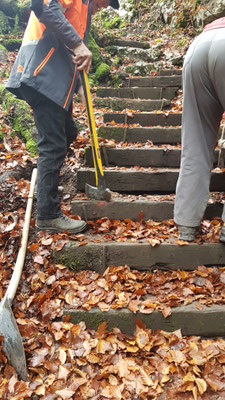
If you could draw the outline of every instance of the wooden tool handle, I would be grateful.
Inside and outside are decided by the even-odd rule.
[[[23,227],[21,243],[13,273],[5,296],[7,296],[10,303],[12,303],[20,280],[23,268],[26,252],[28,238],[29,232],[30,221],[32,208],[34,192],[36,182],[37,174],[37,169],[35,168],[32,173],[30,188],[25,215],[24,225]]]

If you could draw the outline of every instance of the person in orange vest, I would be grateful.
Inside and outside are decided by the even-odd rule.
[[[78,89],[79,81],[79,70],[85,69],[88,74],[91,68],[92,60],[92,54],[86,46],[91,20],[91,15],[95,14],[100,8],[112,7],[118,10],[119,6],[119,0],[31,0],[31,12],[20,49],[7,83],[6,87],[19,98],[24,100],[32,107],[35,122],[38,133],[37,142],[38,148],[37,201],[37,218],[36,225],[37,229],[52,232],[59,232],[66,231],[72,233],[82,232],[86,227],[85,221],[72,219],[63,214],[60,208],[58,189],[60,170],[65,159],[68,147],[75,139],[77,135],[77,129],[72,116],[72,101],[75,90],[83,96],[82,88]]]
[[[184,96],[183,103],[182,126],[182,143],[181,166],[176,189],[176,193],[174,213],[174,220],[178,226],[179,236],[180,240],[193,241],[198,233],[200,228],[200,224],[209,198],[209,190],[211,174],[214,158],[214,151],[216,144],[219,127],[225,108],[225,81],[224,77],[225,65],[225,53],[223,50],[225,47],[225,18],[223,17],[205,26],[204,30],[192,43],[184,59],[183,74],[183,92]],[[225,242],[225,206],[221,217],[224,222],[220,235],[220,241]]]

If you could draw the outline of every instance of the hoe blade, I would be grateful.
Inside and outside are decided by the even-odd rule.
[[[17,326],[16,321],[11,308],[8,298],[4,297],[0,304],[0,335],[4,337],[3,345],[3,349],[8,357],[9,363],[13,366],[17,373],[20,379],[26,380],[27,376],[27,371],[25,354],[21,336]]]

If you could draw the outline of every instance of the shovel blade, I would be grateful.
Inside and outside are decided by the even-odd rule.
[[[4,297],[0,304],[0,335],[4,337],[3,345],[3,349],[8,357],[9,363],[13,366],[17,373],[20,379],[25,381],[27,378],[27,371],[25,354],[21,336],[17,326],[16,321],[11,308],[8,298]]]
[[[85,192],[88,198],[95,200],[101,201],[110,201],[111,197],[111,193],[109,189],[105,188],[97,187],[92,186],[86,183],[85,186]]]

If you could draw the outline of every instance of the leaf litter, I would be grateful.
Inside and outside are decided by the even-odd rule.
[[[14,310],[19,328],[23,337],[28,364],[28,382],[19,381],[14,369],[9,365],[2,349],[2,338],[0,338],[0,395],[2,399],[16,400],[29,398],[34,400],[89,399],[137,399],[216,400],[225,396],[225,342],[222,338],[214,339],[201,339],[197,337],[185,337],[178,331],[171,333],[146,329],[143,323],[137,319],[136,330],[132,336],[126,336],[116,328],[109,333],[105,322],[95,331],[86,329],[84,322],[77,324],[71,323],[68,315],[61,321],[55,320],[62,317],[64,307],[83,309],[98,307],[103,311],[107,311],[108,307],[120,308],[127,307],[133,312],[158,310],[167,318],[171,313],[172,308],[184,304],[195,304],[197,308],[219,304],[224,304],[225,271],[216,267],[208,268],[201,266],[195,271],[150,271],[143,273],[131,269],[127,266],[116,267],[111,265],[102,276],[92,271],[82,271],[76,274],[63,265],[52,263],[51,256],[54,244],[59,251],[71,239],[83,245],[88,241],[115,240],[148,241],[151,246],[168,240],[171,235],[177,240],[177,231],[172,220],[160,223],[137,221],[125,221],[102,219],[89,224],[89,234],[69,236],[64,234],[34,236],[34,217],[31,221],[31,236],[22,280],[14,302]],[[19,246],[23,224],[26,193],[29,183],[25,181],[8,180],[1,189],[0,198],[4,212],[0,216],[0,299],[4,296],[12,272]],[[18,165],[25,167],[29,157],[24,145],[15,136],[11,143],[13,153],[1,151],[1,171],[14,168]],[[218,234],[221,224],[220,219],[202,222],[202,234],[196,239],[199,244],[205,241],[218,243]],[[67,160],[71,168],[76,168],[79,164],[85,148],[90,142],[85,129],[79,136],[76,144],[72,146],[75,154]],[[126,146],[141,147],[141,144],[119,143],[101,140],[105,145],[122,147]],[[177,100],[173,102],[171,112],[176,113],[183,110],[179,95]],[[6,120],[2,120],[3,132],[11,132]],[[102,125],[102,118],[100,114],[96,119],[96,126]],[[69,207],[65,203],[62,208],[69,213]],[[82,107],[77,106],[77,112],[83,113]],[[11,65],[15,55],[10,53]],[[86,118],[81,121],[86,125]],[[153,146],[150,142],[146,146]],[[126,112],[133,114],[132,110]]]

